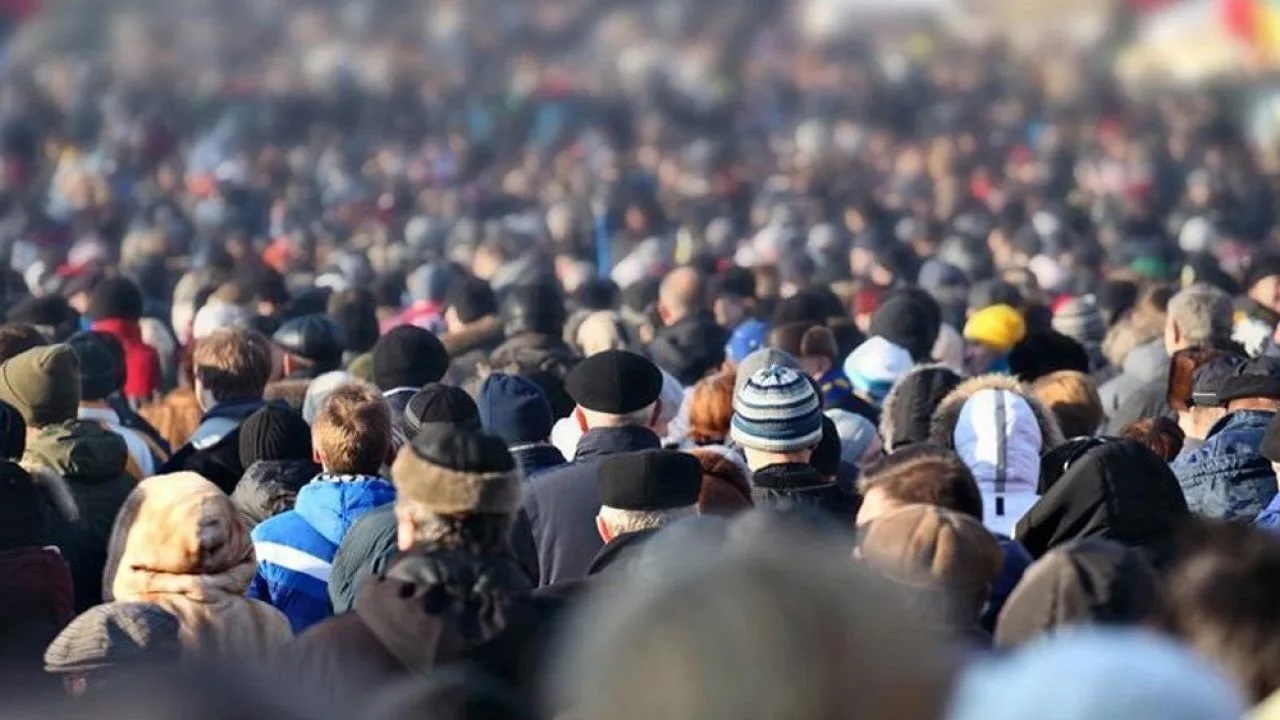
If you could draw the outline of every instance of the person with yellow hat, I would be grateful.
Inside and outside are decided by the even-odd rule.
[[[1005,373],[1009,372],[1008,358],[1011,351],[1026,335],[1026,323],[1020,311],[1006,303],[990,306],[972,314],[965,325],[963,333],[966,343],[966,368],[971,375],[998,372]]]

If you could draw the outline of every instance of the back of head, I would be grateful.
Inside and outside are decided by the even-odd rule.
[[[137,321],[143,314],[143,297],[136,284],[127,278],[121,277],[105,278],[94,288],[90,302],[88,315],[95,320],[114,319]]]
[[[312,441],[325,472],[341,474],[378,475],[388,459],[392,440],[391,413],[386,401],[374,387],[361,383],[354,383],[338,387],[321,406],[312,429]]]
[[[193,357],[194,372],[197,381],[218,403],[261,398],[272,371],[272,357],[269,339],[256,331],[240,329],[222,329],[197,342]]]
[[[34,348],[18,355],[0,365],[0,401],[7,403],[19,411],[29,427],[43,427],[75,418],[80,400],[80,366],[74,350],[68,345],[62,344]]]
[[[699,515],[731,516],[750,509],[753,505],[749,472],[745,464],[727,449],[718,446],[697,448],[687,451],[699,460],[702,470],[702,482],[698,502]]]
[[[450,287],[447,302],[461,323],[468,324],[498,314],[498,302],[492,287],[486,282],[469,274],[454,280]]]
[[[770,366],[755,373],[735,395],[731,435],[735,442],[749,450],[772,453],[789,453],[815,448],[822,438],[823,432],[820,404],[812,383],[793,369],[777,366]]]
[[[133,671],[164,667],[179,661],[182,649],[179,640],[179,620],[157,605],[140,602],[115,602],[96,606],[77,617],[59,633],[43,654],[46,672],[62,675],[124,676]]]
[[[410,438],[426,425],[436,423],[454,424],[473,430],[480,430],[481,420],[477,404],[466,392],[459,388],[438,383],[430,383],[411,397],[404,409],[404,425]]]
[[[329,316],[345,330],[346,350],[351,353],[359,354],[371,351],[379,335],[376,300],[369,290],[362,288],[352,288],[334,294],[329,297],[327,311]]]
[[[872,521],[880,514],[905,505],[921,504],[939,507],[966,515],[979,521],[983,520],[983,506],[981,494],[970,470],[954,452],[942,447],[928,444],[919,444],[902,449],[866,469],[859,481],[859,490],[868,499],[858,517],[858,525]],[[873,490],[876,495],[875,507],[870,507],[870,500]]]
[[[1087,374],[1091,371],[1092,365],[1089,354],[1081,344],[1073,339],[1054,330],[1046,330],[1037,332],[1029,332],[1012,350],[1009,357],[1009,368],[1012,374],[1027,383],[1033,383],[1046,376],[1061,371],[1073,371],[1078,373]]]
[[[931,420],[940,403],[960,384],[962,378],[954,371],[941,365],[931,366],[920,366],[901,376],[891,389],[885,400],[879,432],[886,452],[893,452],[903,447],[928,441],[931,433]]]
[[[313,457],[311,428],[300,414],[286,407],[270,404],[256,411],[241,424],[239,434],[239,455],[241,466],[247,469],[259,461],[310,461]]]
[[[123,389],[126,369],[125,352],[123,347],[115,336],[104,332],[85,331],[73,335],[67,342],[75,352],[80,364],[80,384],[82,401],[101,401]]]
[[[508,337],[529,333],[561,337],[567,316],[563,295],[558,287],[547,281],[535,284],[521,285],[510,289],[501,305],[501,314],[505,331]]]
[[[1091,377],[1079,371],[1063,370],[1049,374],[1035,381],[1031,391],[1057,419],[1064,435],[1069,438],[1094,435],[1106,419],[1099,394],[1096,385]]]
[[[502,438],[512,447],[534,443],[546,442],[550,436],[554,420],[551,407],[544,392],[535,382],[520,376],[496,373],[487,377],[482,384],[477,402],[480,421],[486,431]]]
[[[1167,312],[1168,322],[1177,327],[1184,347],[1221,345],[1231,340],[1233,310],[1231,298],[1222,291],[1210,285],[1198,284],[1187,288],[1179,292],[1168,301]]]
[[[448,353],[438,338],[427,330],[407,325],[395,328],[379,338],[373,349],[373,370],[374,382],[385,392],[400,388],[420,388],[428,383],[438,382],[449,369]]]
[[[882,337],[908,350],[916,362],[926,362],[930,359],[942,325],[942,311],[936,300],[926,292],[917,288],[906,288],[894,292],[882,302],[873,317],[868,331],[870,335]]]
[[[1177,423],[1165,417],[1155,417],[1141,420],[1123,429],[1120,437],[1137,441],[1150,449],[1165,462],[1172,463],[1179,455],[1184,445],[1185,434]]]
[[[688,267],[681,267],[674,270],[663,279],[659,289],[659,302],[660,312],[667,316],[681,316],[699,313],[705,309],[706,303],[702,278],[695,269]]]
[[[689,402],[689,437],[696,445],[721,444],[728,438],[733,413],[734,385],[734,373],[723,372],[699,382],[692,391],[692,396]]]

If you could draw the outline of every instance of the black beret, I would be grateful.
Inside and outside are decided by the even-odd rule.
[[[507,473],[516,469],[515,461],[502,438],[461,427],[444,424],[432,424],[427,426],[412,439],[410,446],[415,455],[434,466],[469,474]]]
[[[1081,344],[1068,336],[1053,330],[1029,334],[1013,348],[1009,356],[1010,372],[1023,382],[1032,383],[1041,378],[1057,371],[1070,370],[1088,374],[1091,370],[1088,354]]]
[[[1219,387],[1218,400],[1225,405],[1235,400],[1250,398],[1263,398],[1280,400],[1280,360],[1268,357],[1261,357],[1244,362],[1229,376],[1223,379]]]
[[[287,353],[312,361],[325,370],[338,369],[346,344],[343,327],[325,314],[309,314],[288,321],[277,330],[272,337],[273,341]]]
[[[606,456],[599,464],[597,473],[600,501],[603,506],[624,510],[650,511],[689,507],[697,504],[701,487],[701,465],[697,458],[685,453],[665,450],[650,450]]]
[[[427,423],[444,423],[455,424],[477,432],[481,430],[481,424],[478,407],[469,395],[460,388],[431,382],[411,397],[405,409],[405,424],[411,432],[417,434]]]
[[[567,375],[565,383],[567,392],[576,404],[587,410],[616,415],[631,413],[652,405],[660,396],[663,384],[662,372],[649,360],[637,354],[621,350],[610,350],[592,356],[582,361]]]

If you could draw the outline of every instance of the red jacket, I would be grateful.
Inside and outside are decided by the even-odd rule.
[[[116,318],[105,318],[93,323],[91,329],[111,334],[121,342],[125,350],[126,376],[124,390],[125,397],[131,400],[152,400],[161,388],[161,372],[158,354],[154,349],[143,342],[138,322]]]

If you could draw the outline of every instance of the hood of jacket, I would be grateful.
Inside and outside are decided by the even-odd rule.
[[[693,386],[709,373],[722,365],[725,358],[725,346],[729,335],[708,315],[693,315],[656,331],[656,336],[649,349],[654,363],[669,372],[685,387]]]
[[[500,345],[504,337],[504,330],[501,318],[496,315],[491,315],[479,319],[455,331],[447,333],[440,338],[451,359],[476,350],[493,349]]]
[[[1074,540],[1092,537],[1102,537],[1142,550],[1159,567],[1169,560],[1179,526],[1191,516],[1187,502],[1172,470],[1153,452],[1136,441],[1118,440],[1094,448],[1073,464],[1062,477],[1028,512],[1018,524],[1016,537],[1033,556],[1042,557],[1051,550]]]
[[[938,406],[931,421],[930,442],[955,450],[954,435],[966,402],[979,392],[985,390],[1000,390],[1016,394],[1029,406],[1039,428],[1044,448],[1048,449],[1064,443],[1065,439],[1056,419],[1034,395],[1027,386],[1011,376],[999,374],[989,374],[968,379],[956,387]]]
[[[350,527],[370,510],[395,501],[395,489],[391,482],[381,477],[365,476],[350,476],[321,474],[299,490],[294,510],[314,529],[333,545],[340,545]]]
[[[931,420],[942,401],[961,384],[962,380],[959,375],[946,366],[938,364],[928,364],[914,367],[897,380],[884,400],[879,427],[879,431],[886,453],[901,447],[930,441]]]
[[[1191,509],[1196,514],[1218,519],[1252,521],[1276,494],[1276,477],[1270,462],[1261,455],[1259,448],[1275,413],[1251,410],[1240,410],[1228,414],[1211,429],[1203,445],[1192,453],[1180,455],[1171,465]]]
[[[59,475],[71,484],[109,482],[117,480],[125,474],[128,457],[127,446],[123,438],[95,424],[76,420],[45,427],[29,439],[22,463],[29,468],[43,467]]]
[[[252,542],[229,497],[213,484],[196,473],[184,472],[154,477],[139,483],[120,509],[109,543],[104,578],[104,599],[124,601],[144,600],[158,596],[179,595],[198,602],[215,602],[244,596],[257,568]]]
[[[1028,570],[1006,603],[997,623],[995,641],[998,647],[1007,649],[1018,647],[1062,627],[1081,625],[1136,625],[1148,619],[1156,608],[1162,591],[1158,574],[1141,552],[1109,540],[1095,537],[1076,541],[1049,553]]]
[[[320,472],[320,467],[311,461],[281,460],[257,461],[248,468],[236,487],[231,497],[241,516],[251,528],[269,518],[293,508],[299,491]]]
[[[1124,373],[1145,383],[1156,380],[1167,375],[1169,366],[1169,357],[1162,338],[1135,347],[1124,360]]]
[[[503,635],[536,623],[527,597],[533,588],[512,557],[500,555],[479,556],[462,551],[421,547],[400,556],[385,574],[370,578],[359,591],[354,608],[361,621],[394,658],[411,672],[422,672],[440,664],[469,657],[488,645],[500,644]]]

